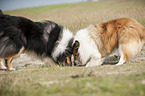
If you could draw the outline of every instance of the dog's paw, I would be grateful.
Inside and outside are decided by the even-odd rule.
[[[91,59],[86,65],[85,67],[91,67],[100,66],[102,64],[102,60],[100,59]]]
[[[86,67],[91,67],[100,66],[102,64],[97,64],[93,63],[93,64],[90,63],[85,66]]]
[[[0,67],[1,70],[6,70],[8,68],[4,66],[5,67]]]
[[[14,68],[10,68],[9,71],[15,71],[17,69]]]
[[[123,63],[118,63],[115,65],[123,65]]]

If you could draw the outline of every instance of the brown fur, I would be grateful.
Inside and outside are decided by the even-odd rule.
[[[127,60],[131,58],[132,57],[132,53],[128,52],[130,50],[128,49],[127,49],[126,45],[135,41],[136,42],[144,42],[145,38],[145,30],[144,26],[139,23],[135,20],[130,18],[123,18],[119,19],[116,19],[103,23],[95,25],[91,25],[88,27],[89,33],[89,34],[91,37],[95,42],[98,47],[100,52],[102,56],[105,56],[110,53],[115,49],[119,47],[119,45],[122,45],[122,49],[124,56],[124,60]]]

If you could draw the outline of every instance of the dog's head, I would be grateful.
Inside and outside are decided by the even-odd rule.
[[[76,66],[81,65],[80,61],[79,52],[78,52],[80,45],[79,41],[76,40],[72,47],[73,49],[72,48],[73,51],[71,56],[66,57],[66,60],[65,60],[63,65]]]

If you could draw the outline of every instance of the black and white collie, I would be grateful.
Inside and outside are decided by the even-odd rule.
[[[44,57],[42,58],[48,57],[52,58],[56,63],[63,63],[70,54],[72,54],[72,49],[73,37],[74,37],[72,33],[67,29],[59,25],[54,22],[50,21],[40,22],[34,22],[26,18],[22,17],[12,16],[3,14],[1,10],[0,15],[0,51],[1,65],[1,69],[6,69],[5,64],[6,64],[8,70],[14,70],[11,63],[13,58],[14,58],[26,50],[26,51],[35,53],[39,56]]]

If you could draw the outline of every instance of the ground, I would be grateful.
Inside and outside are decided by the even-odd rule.
[[[145,96],[145,45],[140,53],[139,53],[133,58],[124,64],[119,66],[111,65],[106,65],[95,67],[86,68],[84,67],[64,67],[50,66],[53,62],[46,63],[35,57],[23,53],[20,57],[13,60],[13,66],[18,69],[15,71],[10,71],[0,70],[0,96],[77,96],[75,95],[82,96],[126,96],[124,95],[131,96]],[[58,5],[46,6],[31,8],[22,9],[3,12],[7,14],[19,16],[23,16],[35,21],[39,21],[48,20],[54,21],[59,24],[65,26],[71,30],[75,34],[79,29],[84,28],[90,24],[95,24],[107,21],[112,19],[124,17],[134,18],[140,23],[145,26],[145,0],[105,0],[97,2],[88,2],[69,4],[62,4]]]

